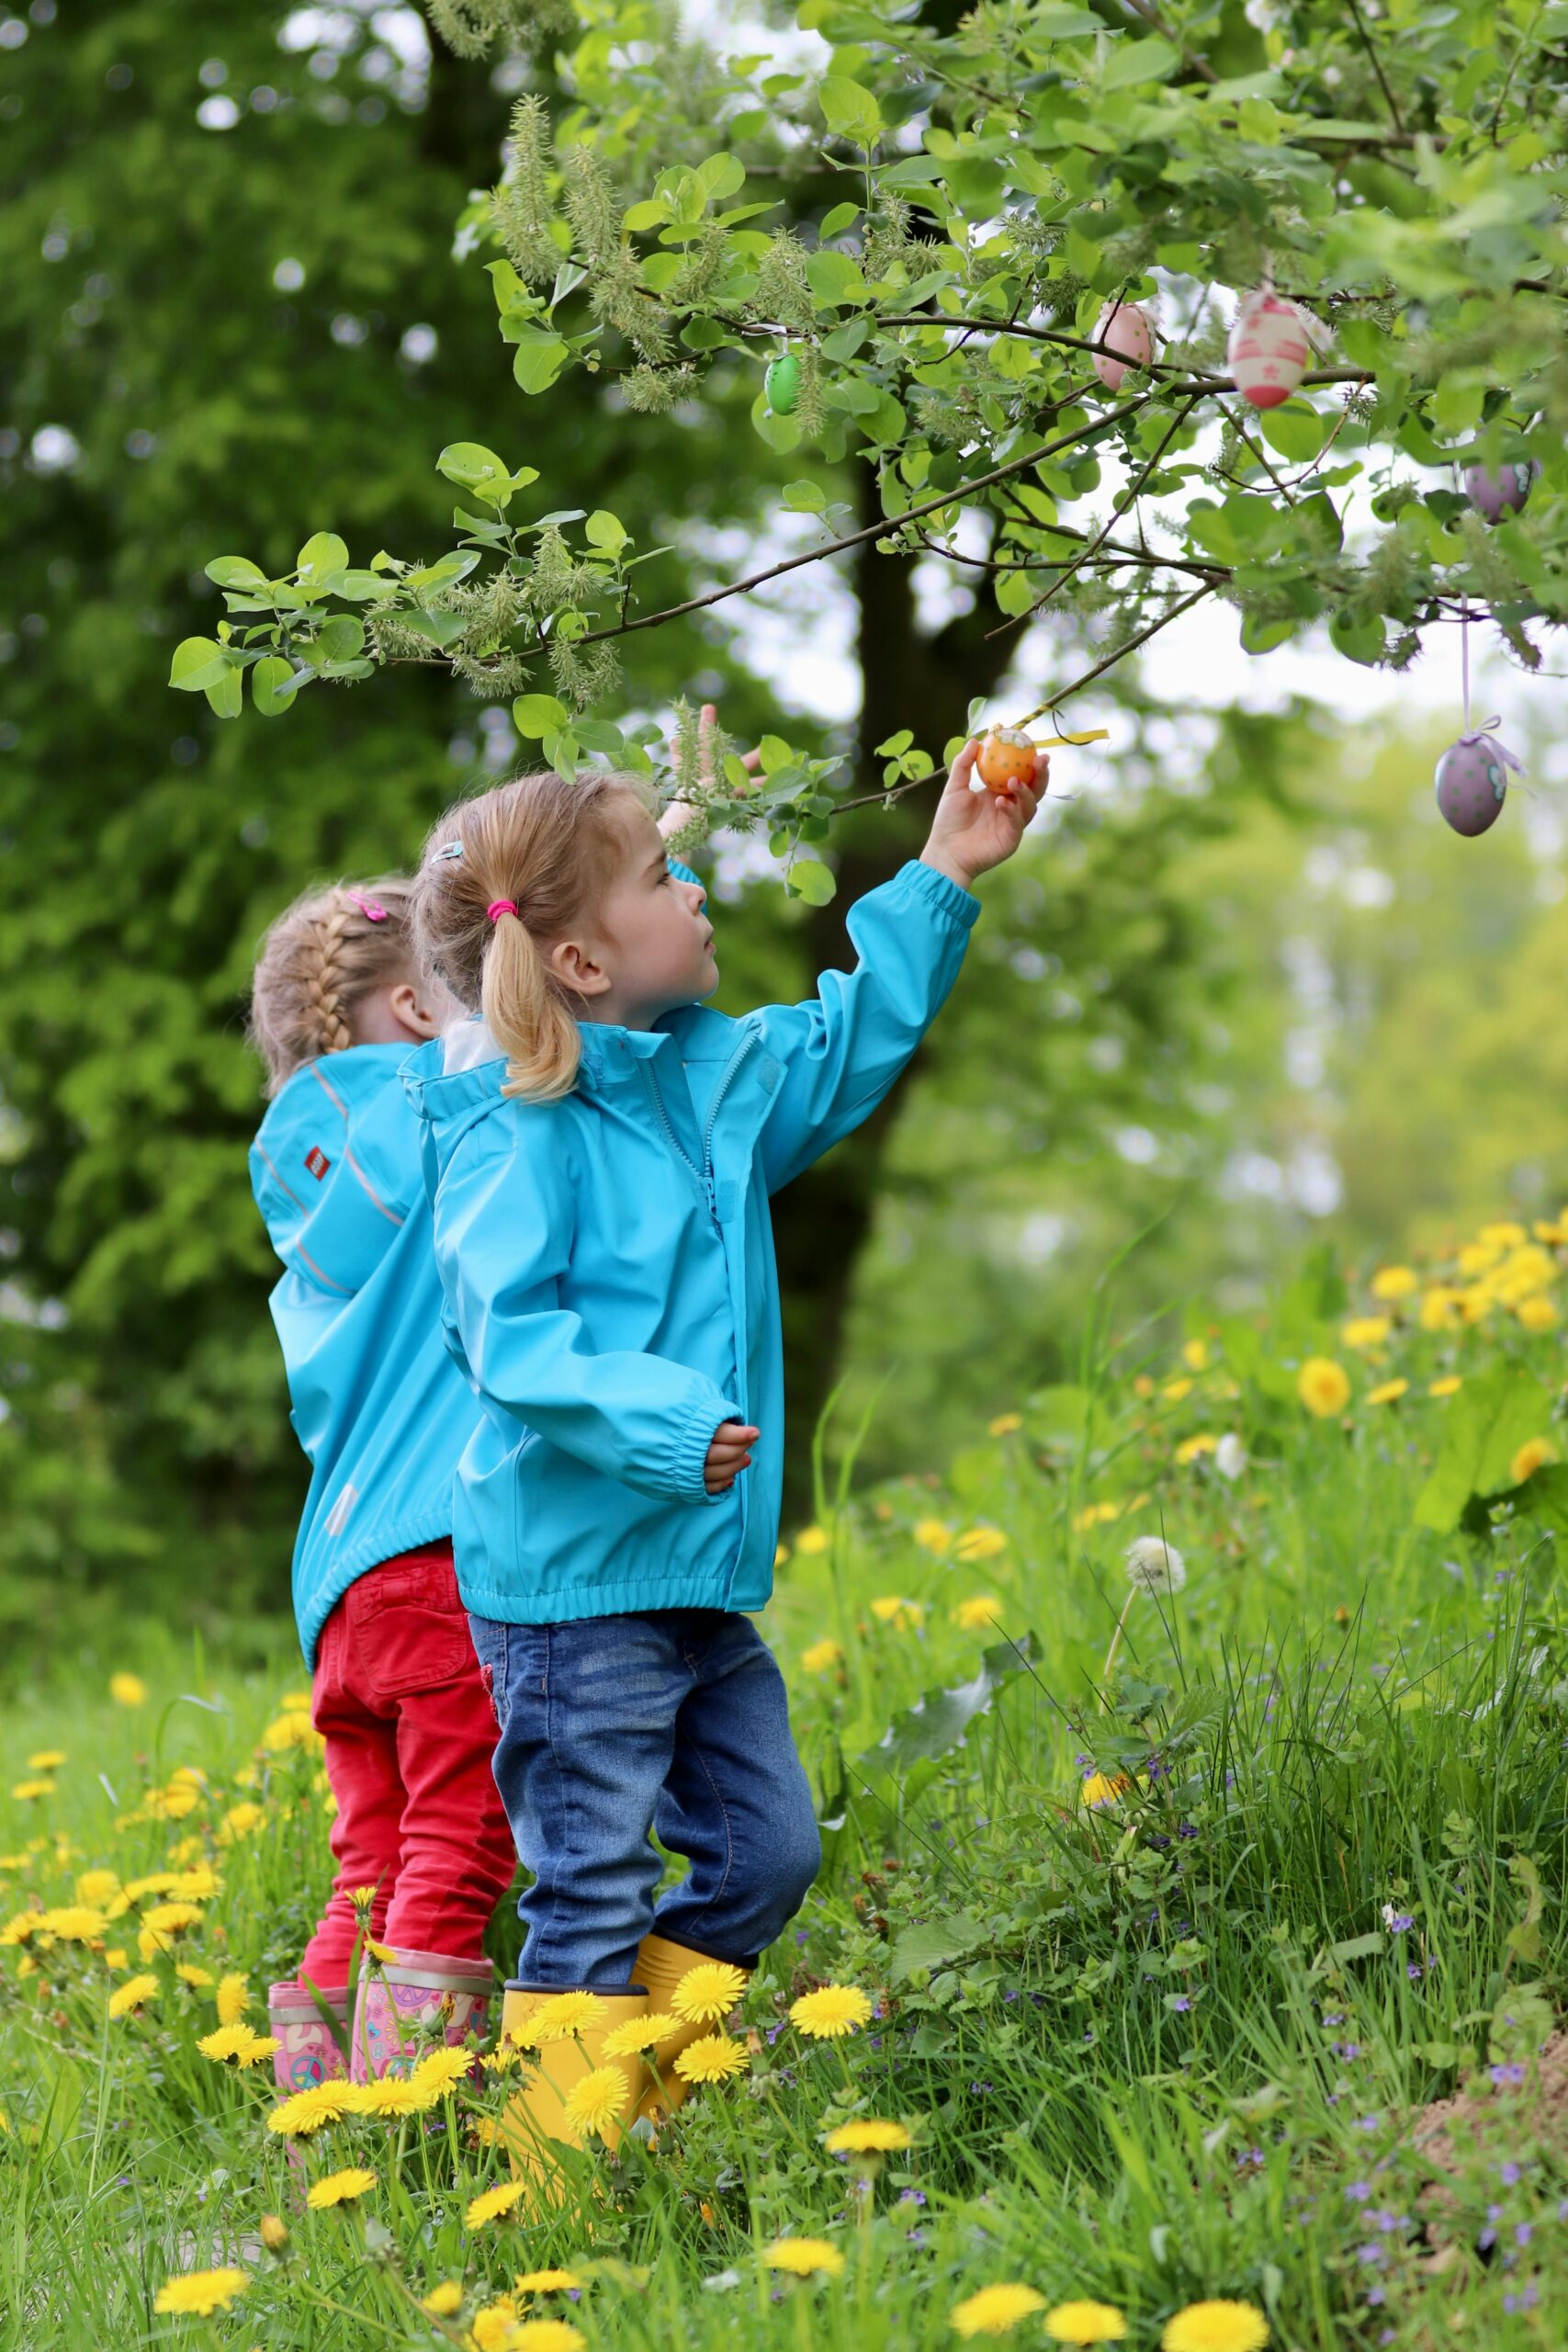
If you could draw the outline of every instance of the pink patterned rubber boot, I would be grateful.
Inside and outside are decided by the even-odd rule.
[[[350,2077],[359,2083],[389,2075],[406,2078],[432,2043],[431,2037],[446,2014],[441,2041],[446,2047],[460,2047],[470,2034],[482,2042],[487,2034],[495,1973],[490,1962],[400,1949],[376,1976],[361,1970],[351,2041]]]
[[[297,1980],[271,1984],[268,1993],[269,2030],[280,2044],[274,2057],[275,2081],[279,2091],[287,2095],[348,2075],[349,2069],[339,2043],[335,2041],[308,1989]],[[335,2013],[346,2039],[349,2016],[347,1985],[322,1989],[321,1996]]]

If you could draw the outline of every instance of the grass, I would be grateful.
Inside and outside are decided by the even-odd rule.
[[[1034,2290],[1011,2340],[1043,2344],[1042,2308],[1086,2298],[1115,2308],[1134,2352],[1152,2352],[1175,2314],[1215,2298],[1248,2306],[1280,2347],[1557,2345],[1568,2284],[1568,2080],[1552,2040],[1562,1973],[1568,1711],[1555,1532],[1568,1519],[1555,1453],[1561,1370],[1550,1307],[1568,1251],[1554,1227],[1496,1231],[1392,1300],[1347,1300],[1319,1265],[1254,1321],[1192,1318],[1181,1354],[1089,1332],[1078,1383],[1019,1402],[945,1471],[857,1494],[848,1471],[790,1544],[766,1627],[790,1673],[798,1737],[822,1801],[826,1865],[798,1927],[763,1962],[732,2022],[748,2071],[694,2096],[660,2143],[571,2159],[553,2211],[467,2226],[468,2204],[509,2174],[490,2135],[506,2075],[400,2119],[349,2117],[295,2146],[269,2130],[270,2067],[236,2070],[200,2054],[223,1975],[243,1974],[259,2028],[268,1980],[290,1973],[327,1877],[325,1788],[291,1660],[256,1676],[152,1639],[127,1652],[145,1695],[60,1686],[17,1702],[0,1741],[0,2346],[286,2346],[298,2352],[458,2344],[839,2352],[957,2345],[954,2312],[991,2286]],[[863,1988],[874,2014],[840,2041],[811,2041],[788,2018],[793,2000],[825,1982]],[[230,2306],[202,2316],[155,2312],[165,2280],[228,2264],[247,2274]],[[1180,1547],[1184,1589],[1132,1593],[1122,1554],[1139,1536]],[[867,2117],[904,2124],[909,2148],[834,2157],[827,2132]],[[299,2185],[352,2165],[376,2177],[364,2197],[313,2211]],[[829,2249],[804,2278],[769,2267],[764,2249],[790,2235]],[[1234,2352],[1247,2338],[1201,2314],[1186,2323],[1193,2352]],[[141,1973],[156,1982],[144,2005],[111,2019],[111,1994]],[[533,2293],[513,2280],[558,2265],[581,2284]],[[419,2308],[444,2281],[462,2297],[450,2315]],[[502,1966],[516,1942],[509,1915],[493,1930]]]

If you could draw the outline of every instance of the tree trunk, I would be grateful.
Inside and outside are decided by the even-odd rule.
[[[856,763],[856,788],[874,789],[882,778],[874,746],[906,727],[940,764],[927,790],[913,792],[889,810],[871,808],[834,826],[838,891],[829,905],[813,912],[807,929],[812,972],[854,965],[844,918],[860,896],[886,880],[922,846],[941,783],[942,746],[964,728],[969,700],[993,691],[1015,649],[1016,638],[986,639],[997,617],[987,599],[926,637],[918,628],[911,562],[883,555],[867,540],[855,553],[855,585],[859,607],[858,649],[863,685]],[[870,1237],[885,1156],[908,1080],[907,1075],[876,1114],[773,1201],[773,1223],[784,1306],[787,1427],[784,1508],[786,1522],[811,1511],[811,1436],[838,1374],[856,1264]],[[860,522],[872,523],[882,512],[875,474],[863,463],[858,473]]]

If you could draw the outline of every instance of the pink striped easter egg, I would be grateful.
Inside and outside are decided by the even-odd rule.
[[[1298,386],[1310,363],[1312,349],[1301,311],[1296,305],[1275,295],[1257,291],[1244,299],[1228,341],[1227,355],[1231,371],[1242,396],[1256,409],[1269,409],[1281,404]]]

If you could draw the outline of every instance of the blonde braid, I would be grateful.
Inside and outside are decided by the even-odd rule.
[[[349,1048],[355,1040],[341,998],[343,951],[351,918],[351,908],[334,902],[310,922],[310,939],[300,975],[307,1002],[306,1018],[314,1027],[315,1040],[310,1058]]]

